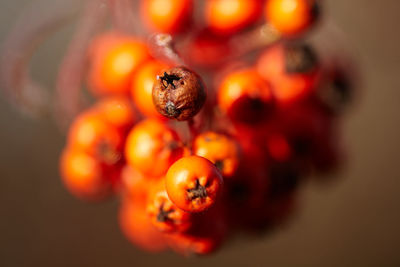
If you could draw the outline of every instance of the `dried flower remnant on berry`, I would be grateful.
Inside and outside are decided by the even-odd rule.
[[[174,81],[179,81],[180,79],[181,78],[175,75],[170,75],[165,72],[164,72],[163,76],[158,76],[157,79],[160,79],[162,83],[166,90],[170,84],[175,90],[176,88],[176,84],[175,86]]]
[[[206,93],[204,84],[200,76],[194,72],[184,67],[175,67],[166,71],[161,75],[157,76],[157,79],[153,87],[153,102],[158,112],[171,119],[175,119],[179,121],[189,120],[199,112],[203,105],[206,99]]]
[[[159,211],[157,215],[157,221],[162,222],[170,221],[169,214],[174,211],[172,210],[165,210],[164,204],[163,204],[159,207]]]
[[[200,201],[208,196],[207,195],[206,187],[201,185],[198,179],[197,181],[196,179],[196,183],[194,188],[188,189],[187,188],[188,196],[191,201],[196,199],[200,199]]]

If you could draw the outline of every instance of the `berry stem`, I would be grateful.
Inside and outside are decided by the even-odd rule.
[[[100,7],[98,1],[89,1],[85,7],[84,14],[78,23],[79,26],[68,47],[65,55],[60,65],[56,82],[55,102],[56,116],[56,120],[60,127],[60,128],[64,129],[78,113],[87,102],[81,93],[83,84],[85,79],[85,70],[87,67],[87,60],[86,56],[88,47],[92,39],[94,34],[98,32],[105,24],[107,16],[107,11]]]
[[[281,39],[281,35],[275,28],[268,24],[264,24],[259,26],[252,30],[236,36],[230,41],[231,47],[232,45],[234,51],[233,56],[234,58],[243,56],[261,48],[272,45]]]
[[[169,62],[170,64],[179,65],[185,65],[184,62],[180,56],[176,51],[174,41],[171,35],[167,34],[154,34],[149,38],[148,43],[150,50],[150,52],[153,56],[154,57],[159,59],[163,61]]]
[[[47,90],[31,75],[30,64],[36,48],[52,34],[68,21],[73,18],[76,11],[76,5],[70,2],[74,1],[65,1],[57,3],[36,3],[29,6],[18,20],[2,44],[0,59],[0,79],[1,87],[9,101],[27,115],[34,117],[43,116],[50,111],[50,99],[49,90]]]

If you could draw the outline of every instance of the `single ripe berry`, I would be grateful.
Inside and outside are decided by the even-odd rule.
[[[314,90],[319,78],[321,70],[318,58],[311,46],[301,43],[296,43],[292,44],[279,44],[266,50],[259,58],[257,62],[257,70],[260,75],[271,84],[274,95],[280,104],[289,103],[300,100],[309,95]]]
[[[63,153],[60,160],[60,171],[62,180],[65,186],[71,194],[82,199],[95,201],[103,199],[111,193],[112,189],[112,185],[111,181],[113,176],[117,175],[117,170],[109,166],[105,166],[95,157],[83,151],[70,148],[66,148]]]
[[[136,119],[136,115],[130,102],[127,98],[121,97],[107,97],[98,101],[93,108],[94,111],[99,113],[104,119],[106,121],[110,124],[123,132],[132,127]]]
[[[206,24],[215,32],[221,34],[232,34],[243,29],[248,26],[252,24],[258,20],[262,12],[262,1],[258,0],[207,0],[205,7],[205,14]]]
[[[162,232],[166,233],[170,233],[183,232],[191,226],[192,222],[192,214],[182,210],[175,205],[169,198],[165,189],[165,184],[163,180],[152,195],[149,198],[147,206],[147,213],[154,227]]]
[[[107,33],[97,37],[92,43],[89,52],[90,66],[88,76],[89,89],[96,95],[125,94],[129,94],[131,83],[133,73],[141,63],[150,58],[150,56],[146,44],[136,38],[116,33]]]
[[[182,31],[187,27],[190,22],[192,14],[193,8],[193,0],[141,0],[141,12],[142,18],[146,25],[151,29],[158,32],[174,34],[178,33]]]
[[[128,136],[126,141],[125,152],[126,159],[129,164],[146,175],[153,177],[158,177],[164,175],[173,162],[181,158],[184,152],[184,149],[176,132],[162,122],[158,120],[147,119],[137,124],[131,131]]]
[[[229,116],[232,120],[237,122],[254,123],[265,119],[265,116],[269,115],[273,109],[274,105],[274,98],[269,84],[258,74],[256,70],[250,69],[236,71],[229,74],[224,78],[219,87],[218,96],[218,104],[221,110]]]
[[[122,156],[123,141],[124,137],[121,131],[107,122],[106,118],[96,110],[90,110],[83,113],[78,116],[70,127],[68,135],[68,146],[75,149],[86,152],[96,158],[100,161],[107,165],[112,165],[120,161]]]
[[[153,98],[153,102],[158,112],[166,117],[180,121],[188,120],[194,117],[199,112],[206,100],[206,95],[205,86],[200,76],[194,72],[184,67],[175,67],[165,71],[164,73],[158,76],[153,88],[152,94]]]
[[[220,170],[221,174],[225,177],[231,177],[235,172],[238,166],[239,162],[239,151],[237,142],[232,138],[226,135],[210,131],[203,133],[196,137],[193,143],[193,150],[194,154],[205,158],[209,160]]]
[[[283,35],[289,37],[298,35],[309,29],[316,20],[318,18],[319,12],[318,0],[268,0],[265,6],[265,13],[267,21],[274,27]]]
[[[168,195],[175,205],[181,209],[190,212],[201,212],[211,207],[216,202],[222,191],[223,180],[220,173],[213,163],[203,157],[195,156],[191,156],[182,158],[173,164],[169,169],[166,175],[166,188]]]
[[[142,64],[134,76],[132,85],[131,90],[132,96],[136,106],[143,115],[154,118],[164,118],[156,109],[153,103],[152,92],[154,83],[156,82],[156,77],[162,74],[165,70],[169,68],[168,65],[156,60],[149,60]]]

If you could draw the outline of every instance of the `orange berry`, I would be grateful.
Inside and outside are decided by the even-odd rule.
[[[148,119],[139,123],[132,129],[127,138],[125,150],[126,159],[129,164],[146,175],[156,177],[164,175],[172,164],[183,155],[184,149],[176,132],[171,129],[161,121]]]
[[[141,63],[150,58],[150,56],[146,44],[139,40],[131,36],[127,36],[111,32],[103,34],[94,39],[90,48],[90,58],[91,64],[89,69],[88,80],[89,86],[92,92],[96,95],[123,94],[128,94],[129,92],[133,73]]]
[[[97,102],[94,108],[104,119],[114,127],[119,129],[124,130],[131,127],[136,119],[136,115],[130,102],[126,98],[120,97],[107,97]]]
[[[265,7],[265,14],[268,22],[278,30],[282,34],[288,36],[298,35],[308,29],[316,19],[318,15],[318,6],[316,0],[268,0]]]
[[[185,29],[190,21],[193,9],[193,0],[141,0],[141,12],[142,18],[147,26],[151,29],[158,32],[167,33],[173,34],[178,33]]]
[[[247,69],[245,70],[235,71],[226,76],[219,87],[218,96],[218,104],[221,110],[229,116],[232,120],[236,121],[252,123],[253,122],[257,122],[270,112],[274,104],[274,99],[269,85],[254,69]]]
[[[207,0],[205,8],[205,17],[207,25],[216,32],[223,34],[229,34],[234,33],[245,28],[258,20],[262,12],[262,1],[258,0]]]
[[[182,158],[173,164],[169,169],[166,175],[166,188],[168,195],[175,205],[181,209],[190,212],[200,212],[209,208],[214,205],[220,195],[222,190],[223,180],[221,175],[217,168],[208,160],[202,157],[196,156],[191,156]]]
[[[112,172],[103,165],[94,157],[83,151],[71,149],[65,149],[60,160],[60,170],[62,181],[70,193],[78,197],[87,200],[101,200],[111,193],[111,178]]]
[[[159,61],[155,60],[150,60],[141,65],[141,66],[135,74],[133,79],[133,83],[131,89],[132,96],[135,103],[140,112],[146,116],[156,118],[164,118],[156,109],[153,103],[152,92],[154,83],[155,83],[157,75],[163,74],[163,71],[169,68],[169,66]]]
[[[87,153],[88,153],[107,165],[112,165],[119,161],[122,157],[123,137],[122,133],[105,121],[105,119],[98,113],[94,111],[88,111],[79,115],[70,127],[68,135],[68,144],[71,148],[78,149]]]
[[[272,85],[273,92],[279,103],[290,103],[302,99],[310,94],[313,90],[320,76],[320,69],[318,60],[313,50],[309,46],[302,44],[279,44],[268,49],[263,53],[262,53],[257,62],[257,70],[260,75]]]
[[[232,176],[235,172],[238,166],[239,162],[239,156],[238,145],[236,141],[232,138],[228,136],[223,134],[219,134],[215,132],[205,132],[196,137],[193,144],[193,148],[194,154],[205,158],[211,161],[221,172],[224,177],[228,177]]]

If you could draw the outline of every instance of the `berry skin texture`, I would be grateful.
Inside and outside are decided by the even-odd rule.
[[[222,190],[223,182],[222,176],[216,167],[208,160],[202,157],[196,156],[190,156],[182,158],[173,164],[169,169],[166,175],[166,188],[168,195],[174,204],[179,208],[188,212],[202,212],[213,206],[219,197]]]
[[[200,111],[206,100],[206,95],[205,86],[200,76],[194,72],[184,67],[174,67],[166,71],[160,76],[158,76],[153,88],[152,94],[153,98],[153,102],[158,112],[168,118],[183,121],[191,119]]]
[[[263,78],[271,84],[274,95],[276,97],[278,104],[289,104],[300,100],[310,95],[313,91],[320,77],[321,69],[317,57],[310,46],[299,43],[301,44],[278,44],[268,49],[263,53],[260,56],[257,62],[257,71]]]
[[[306,30],[316,21],[319,12],[319,8],[316,0],[267,0],[265,7],[265,14],[268,22],[274,27],[283,35],[287,37],[291,37],[296,36],[302,33]]]
[[[164,118],[156,109],[153,103],[152,92],[154,83],[156,82],[156,77],[162,74],[165,70],[169,68],[168,65],[156,60],[150,60],[142,64],[134,76],[131,91],[134,102],[136,106],[143,115],[153,118]]]
[[[232,34],[243,29],[257,21],[260,16],[262,12],[262,1],[258,0],[207,0],[205,8],[205,17],[207,25],[216,33],[225,35],[226,34]]]
[[[234,122],[240,122],[253,123],[263,119],[273,110],[274,104],[274,98],[272,94],[271,88],[267,82],[253,69],[245,69],[228,74],[220,84],[218,94],[218,104],[221,110],[231,118]]]
[[[143,20],[148,27],[154,31],[164,33],[174,34],[182,32],[188,25],[191,19],[193,8],[193,0],[141,0],[141,15]]]
[[[178,208],[169,198],[165,189],[165,184],[162,180],[157,187],[155,191],[149,198],[147,206],[147,213],[154,227],[162,232],[167,233],[185,232],[192,224],[192,214]]]
[[[181,158],[184,152],[184,149],[176,132],[162,122],[157,120],[148,119],[139,123],[132,129],[127,138],[125,150],[126,159],[129,164],[147,176],[156,177],[164,175],[173,162]]]
[[[205,158],[209,160],[220,170],[221,174],[225,177],[231,177],[235,172],[238,166],[239,162],[239,151],[237,142],[232,138],[226,135],[213,132],[206,132],[196,137],[193,144],[193,148],[194,154]]]
[[[99,36],[93,41],[89,51],[90,65],[88,76],[89,89],[96,95],[107,95],[114,94],[127,95],[129,94],[132,77],[133,74],[139,65],[150,57],[146,44],[139,40],[133,37],[111,32]]]

